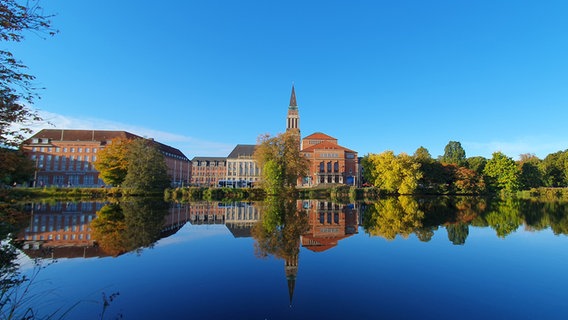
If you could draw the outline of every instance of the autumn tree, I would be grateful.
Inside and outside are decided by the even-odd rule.
[[[115,186],[121,185],[126,177],[128,170],[128,149],[132,142],[132,140],[117,138],[112,140],[107,146],[98,153],[97,158],[94,164],[96,169],[99,173],[100,178],[107,184]]]
[[[37,89],[34,85],[35,76],[26,72],[27,67],[10,52],[5,50],[0,50],[0,145],[11,146],[17,146],[24,139],[24,135],[31,133],[31,129],[27,127],[31,122],[42,120],[37,111],[30,108],[38,97]],[[25,33],[30,32],[37,35],[52,35],[56,32],[51,28],[51,16],[43,14],[43,9],[38,5],[39,1],[30,0],[23,5],[14,0],[2,0],[0,4],[0,41],[7,42],[20,42],[24,40]]]
[[[491,187],[495,190],[502,190],[506,192],[511,192],[518,191],[520,187],[520,182],[519,180],[520,172],[514,160],[508,157],[501,152],[494,152],[492,158],[487,163],[483,171],[489,185]]]
[[[481,156],[475,156],[473,157],[467,158],[466,163],[466,167],[474,171],[480,175],[483,173],[483,170],[487,162],[487,159]]]
[[[167,168],[164,156],[160,152],[155,144],[148,140],[144,139],[135,139],[128,145],[127,162],[127,173],[124,179],[123,187],[135,193],[155,192],[163,190],[170,186],[170,180],[167,173]]]
[[[391,197],[380,199],[376,202],[368,207],[363,218],[363,226],[368,234],[375,236],[380,236],[388,240],[394,240],[398,234],[406,239],[413,232],[422,230],[422,220],[424,217],[424,212],[419,208],[418,204],[413,198],[406,196],[401,196],[397,198]]]
[[[450,141],[445,147],[444,151],[444,155],[440,157],[440,162],[448,164],[454,164],[458,166],[463,166],[466,162],[466,155],[465,151],[462,147],[460,142],[454,141]]]
[[[391,151],[386,151],[380,154],[369,154],[364,157],[362,162],[363,170],[366,180],[383,190],[390,193],[406,194],[410,194],[414,192],[418,186],[418,182],[422,176],[420,169],[420,164],[412,157],[403,153],[397,156]]]
[[[298,134],[292,131],[289,131],[273,137],[266,135],[260,136],[254,154],[254,158],[261,170],[263,179],[262,184],[269,194],[277,194],[287,187],[292,188],[296,186],[298,178],[305,176],[308,171],[309,162],[305,157],[300,154]]]

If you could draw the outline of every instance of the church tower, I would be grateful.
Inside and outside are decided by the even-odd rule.
[[[292,86],[292,90],[290,99],[290,103],[288,109],[287,118],[287,122],[286,131],[294,130],[295,131],[299,134],[300,134],[300,128],[299,124],[300,120],[299,116],[298,107],[296,100],[295,89],[293,84]]]

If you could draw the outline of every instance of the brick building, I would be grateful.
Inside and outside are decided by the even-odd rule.
[[[299,146],[301,155],[307,158],[310,162],[308,176],[298,179],[298,186],[303,186],[307,187],[322,184],[341,184],[358,185],[359,181],[359,167],[358,163],[357,152],[339,145],[337,139],[320,132],[316,132],[302,139]],[[297,132],[300,136],[300,120],[296,96],[294,86],[292,86],[291,96],[287,114],[287,124],[286,131],[292,131]]]
[[[220,180],[226,179],[227,169],[226,165],[227,161],[227,157],[194,157],[191,161],[191,173],[190,184],[194,186],[212,187],[216,186]]]
[[[99,173],[94,167],[98,152],[106,147],[114,138],[133,139],[144,139],[141,137],[125,131],[81,130],[49,129],[44,129],[34,135],[23,143],[22,147],[27,155],[37,165],[33,185],[38,186],[71,186],[90,187],[100,186],[104,183],[99,178]],[[164,156],[171,182],[173,186],[188,185],[191,167],[188,159],[180,150],[150,139]]]

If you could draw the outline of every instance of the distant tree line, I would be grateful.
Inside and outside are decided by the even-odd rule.
[[[396,155],[390,150],[379,154],[368,154],[363,158],[362,163],[364,180],[369,184],[373,185],[385,192],[393,194],[462,194],[509,193],[541,187],[568,187],[568,150],[562,151],[547,155],[543,160],[532,154],[522,154],[517,161],[500,152],[494,152],[490,159],[478,156],[468,158],[460,142],[450,141],[446,146],[443,155],[434,160],[426,148],[420,146],[412,156],[404,153]]]

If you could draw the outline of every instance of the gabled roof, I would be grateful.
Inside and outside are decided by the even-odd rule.
[[[356,152],[352,150],[341,146],[337,144],[327,141],[323,141],[323,142],[313,145],[310,146],[301,150],[301,152],[312,152],[315,150],[341,150],[347,152]]]
[[[227,158],[231,158],[235,159],[243,156],[248,157],[252,157],[254,153],[256,146],[257,145],[252,145],[238,144],[228,156]]]
[[[316,132],[303,138],[304,139],[310,139],[327,140],[337,140],[337,139],[326,134],[320,132]]]

